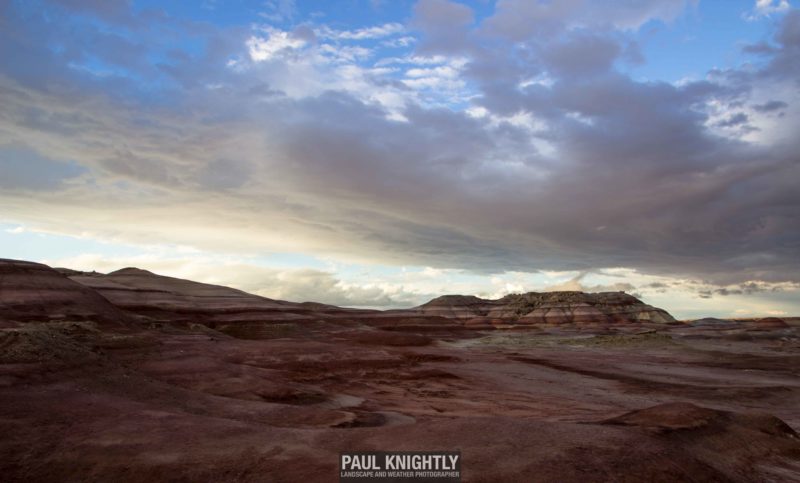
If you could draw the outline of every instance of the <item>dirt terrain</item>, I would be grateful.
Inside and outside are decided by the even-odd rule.
[[[618,481],[800,481],[800,328],[796,320],[732,321],[528,324],[520,330],[474,328],[450,318],[415,313],[354,311],[316,304],[247,300],[238,312],[220,295],[246,296],[173,281],[156,297],[126,296],[123,289],[158,282],[157,276],[128,271],[109,281],[102,276],[44,270],[0,262],[0,431],[0,472],[4,481],[337,481],[340,450],[461,450],[464,481]],[[65,301],[74,298],[44,296],[59,288],[90,305],[79,310]],[[117,288],[117,301],[106,293],[83,291],[83,287]],[[208,294],[222,311],[199,310]]]

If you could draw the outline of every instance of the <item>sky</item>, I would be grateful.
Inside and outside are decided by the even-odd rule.
[[[409,307],[443,294],[462,293],[494,298],[510,293],[553,290],[626,291],[681,318],[800,315],[800,11],[792,0],[361,0],[321,1],[281,0],[169,2],[150,0],[11,0],[0,2],[0,256],[102,273],[133,265],[162,274],[232,286],[272,298],[378,308]]]

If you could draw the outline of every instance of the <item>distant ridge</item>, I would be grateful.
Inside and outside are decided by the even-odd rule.
[[[532,292],[521,294],[511,294],[495,300],[463,295],[447,295],[436,298],[409,311],[420,314],[433,315],[462,320],[468,325],[496,326],[508,324],[519,325],[548,324],[612,324],[648,322],[655,323],[674,323],[675,319],[665,310],[648,305],[631,295],[621,292],[586,293],[577,291],[561,291],[557,292]]]
[[[547,325],[605,326],[627,324],[667,324],[675,322],[674,318],[662,309],[651,306],[624,292],[585,293],[576,291],[512,294],[494,300],[468,295],[444,295],[415,308],[384,311],[342,308],[314,302],[291,302],[266,298],[233,288],[160,275],[132,266],[108,273],[84,272],[64,268],[54,269],[42,264],[13,260],[0,260],[0,317],[21,322],[59,320],[94,320],[105,323],[152,322],[181,323],[201,323],[215,328],[235,324],[255,324],[275,322],[334,321],[341,323],[360,322],[397,330],[417,329],[444,330],[461,328],[478,329],[498,329]],[[776,321],[767,321],[763,325],[778,325]]]
[[[351,310],[328,305],[312,303],[299,303],[270,299],[225,286],[202,283],[158,274],[134,267],[127,267],[107,274],[83,273],[71,276],[71,279],[95,290],[117,306],[127,311],[156,320],[174,322],[202,323],[214,326],[221,324],[278,321],[297,321],[327,318],[333,314],[340,315]]]
[[[20,260],[0,259],[0,318],[9,321],[32,322],[75,321],[89,321],[105,324],[121,325],[130,322],[132,318],[94,290],[70,279],[63,273],[43,264]]]

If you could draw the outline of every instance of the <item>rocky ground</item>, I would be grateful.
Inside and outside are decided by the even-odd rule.
[[[290,316],[260,321],[249,300],[246,310],[229,319],[209,313],[199,314],[193,323],[186,307],[175,313],[183,289],[165,288],[158,312],[147,307],[148,315],[105,302],[63,280],[89,275],[38,273],[35,284],[14,268],[0,266],[0,444],[0,472],[4,481],[337,481],[340,450],[461,450],[464,481],[800,481],[800,328],[795,321],[704,321],[699,323],[539,324],[516,330],[475,330],[448,318],[338,310],[320,305],[318,314],[301,303],[286,308]],[[75,291],[92,309],[72,307],[60,297],[47,315],[28,308],[33,298],[46,307],[43,288]],[[124,321],[112,322],[117,309],[125,313]],[[171,323],[169,313],[183,314]]]

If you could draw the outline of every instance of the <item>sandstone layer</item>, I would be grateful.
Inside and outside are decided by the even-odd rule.
[[[272,321],[294,321],[323,319],[361,313],[360,311],[311,302],[299,303],[276,300],[251,294],[228,287],[197,282],[159,275],[136,268],[126,268],[107,274],[69,271],[70,279],[94,290],[119,308],[155,321],[172,322],[203,323],[213,327],[220,324]]]
[[[349,309],[312,302],[291,302],[266,298],[227,287],[164,276],[136,268],[127,268],[106,274],[65,269],[52,269],[44,265],[6,260],[0,262],[0,267],[6,277],[0,284],[9,295],[0,300],[0,314],[12,319],[31,320],[36,317],[53,321],[73,313],[78,318],[82,313],[86,320],[125,321],[131,318],[153,323],[201,323],[213,328],[235,326],[235,330],[246,331],[249,324],[310,321],[334,322],[359,321],[378,327],[403,330],[498,329],[571,324],[587,327],[603,328],[613,325],[661,324],[675,322],[666,311],[645,304],[633,296],[620,292],[591,293],[561,292],[514,294],[495,300],[459,295],[444,295],[416,308],[385,311]],[[38,304],[36,300],[47,300],[46,305]]]
[[[605,325],[632,323],[674,323],[675,319],[664,310],[645,304],[634,296],[621,292],[586,293],[571,291],[516,294],[508,295],[500,299],[488,300],[472,296],[448,295],[437,298],[410,311],[414,313],[439,316],[460,320],[468,325],[479,326],[488,326],[552,324],[582,324]]]
[[[70,279],[47,265],[25,261],[0,259],[0,318],[8,322],[90,321],[108,324],[122,324],[129,321],[130,317],[94,290]]]

